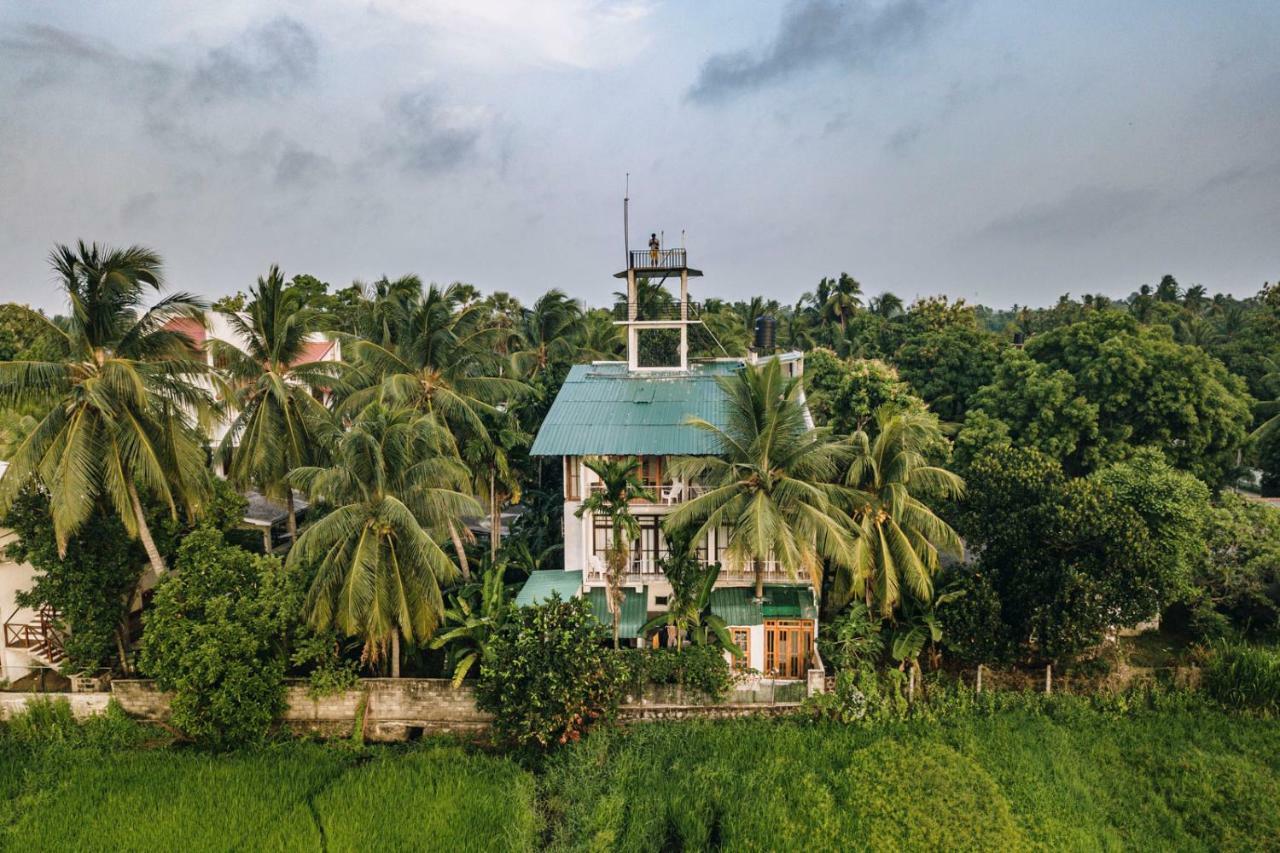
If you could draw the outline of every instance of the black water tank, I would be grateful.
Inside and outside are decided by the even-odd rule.
[[[754,349],[759,352],[768,352],[774,350],[776,345],[776,318],[767,315],[756,318],[754,325]]]

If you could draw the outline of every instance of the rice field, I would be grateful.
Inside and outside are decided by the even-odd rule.
[[[531,771],[506,758],[446,739],[388,748],[292,741],[220,756],[139,741],[118,720],[97,735],[36,739],[0,734],[0,850],[450,850],[916,850],[965,849],[1280,850],[1280,724],[1273,720],[1197,709],[1103,713],[1066,696],[1045,706],[955,715],[944,719],[848,726],[797,720],[663,723],[599,732]]]

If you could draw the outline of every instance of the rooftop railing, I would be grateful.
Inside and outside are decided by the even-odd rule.
[[[681,303],[676,300],[662,302],[637,302],[619,301],[613,306],[612,313],[616,320],[652,321],[685,319],[681,312]],[[687,319],[696,319],[701,313],[702,304],[692,301],[687,301]]]
[[[685,248],[677,249],[654,249],[634,250],[630,252],[630,268],[638,271],[651,270],[662,270],[681,269],[687,267],[687,257]]]

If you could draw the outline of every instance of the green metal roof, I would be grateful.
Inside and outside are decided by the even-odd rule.
[[[640,630],[647,620],[647,586],[638,592],[631,588],[625,588],[620,621],[620,638],[627,639],[639,637]],[[612,618],[608,608],[607,591],[601,587],[593,587],[589,592],[589,602],[597,618],[612,632]]]
[[[718,450],[708,434],[685,423],[692,416],[722,427],[726,419],[726,396],[715,380],[740,370],[744,362],[733,360],[690,364],[689,371],[663,372],[630,372],[626,363],[615,362],[573,366],[537,434],[530,453],[541,456],[650,454],[655,455],[708,455]]]
[[[731,587],[714,589],[711,594],[710,603],[712,612],[723,619],[728,626],[748,626],[762,624],[765,618],[817,618],[817,610],[811,588],[803,586],[764,586],[764,603],[758,605],[754,600],[754,587]]]
[[[558,593],[561,599],[567,600],[577,595],[582,585],[582,571],[545,570],[531,572],[529,578],[516,596],[515,602],[516,606],[528,606],[541,603],[551,598],[553,594]]]

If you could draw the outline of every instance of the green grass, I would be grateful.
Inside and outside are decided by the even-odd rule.
[[[864,729],[825,724],[772,724],[760,721],[652,726],[596,737],[556,761],[545,782],[556,846],[565,849],[642,851],[720,846],[731,850],[1066,849],[1256,850],[1280,848],[1280,727],[1275,722],[1206,712],[1164,712],[1122,717],[1090,710],[1085,703],[1063,700],[1054,715],[1024,710]]]
[[[412,748],[360,750],[302,742],[225,755],[210,755],[191,750],[151,749],[104,750],[59,744],[24,751],[20,745],[0,744],[0,767],[24,766],[21,785],[8,785],[1,811],[0,849],[47,850],[320,850],[325,842],[330,850],[359,850],[374,844],[382,849],[515,850],[532,848],[538,830],[532,777],[504,759],[477,755],[457,745],[432,743]]]
[[[392,748],[292,742],[218,756],[172,747],[148,748],[116,723],[87,739],[49,725],[62,739],[29,743],[0,733],[0,849],[30,850],[451,850],[804,850],[1063,849],[1067,850],[1280,850],[1280,723],[1261,717],[1224,714],[1188,701],[1163,710],[1098,711],[1086,699],[1060,698],[1022,701],[1020,709],[959,711],[938,720],[855,725],[759,720],[649,724],[598,733],[548,760],[537,776],[508,760],[444,739]]]

